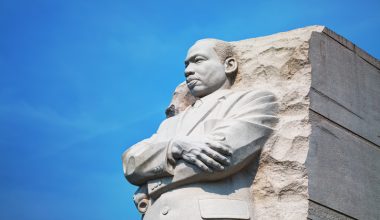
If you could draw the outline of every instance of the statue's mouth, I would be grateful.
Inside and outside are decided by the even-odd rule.
[[[187,80],[187,85],[189,89],[190,89],[194,88],[198,81],[197,79],[189,79],[191,80]]]

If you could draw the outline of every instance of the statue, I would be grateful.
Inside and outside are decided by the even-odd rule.
[[[276,116],[278,105],[275,97],[271,92],[254,90],[239,91],[231,88],[239,71],[237,58],[234,52],[234,48],[230,43],[214,39],[205,39],[197,41],[189,50],[185,62],[185,75],[187,88],[193,96],[191,105],[184,109],[176,109],[175,105],[171,105],[166,112],[168,118],[162,122],[156,133],[149,138],[134,145],[124,152],[122,159],[125,176],[130,183],[140,187],[134,197],[135,204],[145,220],[168,219],[172,220],[183,219],[193,220],[208,219],[251,219],[253,215],[252,197],[249,188],[252,184],[256,172],[261,149],[269,136],[278,120]]]

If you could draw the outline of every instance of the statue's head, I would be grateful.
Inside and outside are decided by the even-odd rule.
[[[215,39],[203,39],[196,42],[188,51],[185,61],[185,74],[187,86],[193,95],[200,98],[208,95],[218,90],[231,88],[237,72],[238,64],[233,52],[233,46],[227,42]]]

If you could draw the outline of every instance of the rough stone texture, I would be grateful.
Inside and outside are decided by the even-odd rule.
[[[165,112],[167,118],[175,115],[183,111],[190,105],[194,103],[197,99],[190,92],[185,82],[184,82],[179,85],[178,85],[173,94],[173,96],[171,102]]]
[[[347,40],[321,25],[308,27],[263,37],[233,42],[239,59],[239,74],[232,89],[268,89],[277,96],[281,105],[279,115],[280,119],[275,134],[266,142],[260,160],[258,171],[251,187],[255,205],[255,219],[380,219],[380,212],[378,208],[380,201],[380,85],[380,62]],[[190,102],[175,98],[174,102],[183,107]]]
[[[305,165],[309,144],[309,137],[311,133],[311,125],[309,121],[309,111],[310,101],[308,96],[311,84],[311,67],[308,56],[309,46],[309,40],[313,31],[322,31],[323,27],[315,26],[264,37],[235,42],[237,52],[240,59],[240,75],[236,80],[235,89],[258,89],[265,88],[275,93],[281,104],[279,115],[280,121],[277,127],[277,131],[267,142],[263,150],[257,175],[251,188],[255,201],[255,219],[306,219],[308,215],[308,179]]]

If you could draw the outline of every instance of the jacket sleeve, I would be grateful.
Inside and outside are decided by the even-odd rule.
[[[144,140],[132,146],[127,150],[123,153],[122,157],[124,174],[127,180],[132,184],[140,186],[144,184],[149,180],[171,176],[173,172],[173,167],[168,161],[167,154],[168,147],[170,143],[170,139],[167,139],[160,137],[162,131],[166,126],[167,120],[165,120],[160,126],[156,134],[155,134],[150,138]]]
[[[180,160],[177,164],[173,171],[173,176],[164,178],[158,180],[148,181],[148,186],[149,194],[153,197],[157,196],[168,190],[187,184],[195,182],[210,181],[216,181],[227,177],[239,171],[252,161],[252,160],[261,149],[267,139],[272,132],[274,127],[278,120],[276,116],[278,104],[274,95],[269,92],[244,92],[238,98],[233,99],[234,103],[225,103],[231,106],[226,112],[224,117],[220,119],[212,119],[204,121],[204,129],[205,139],[216,141],[232,149],[231,164],[222,171],[216,171],[212,173],[207,173],[190,164],[184,162]]]

